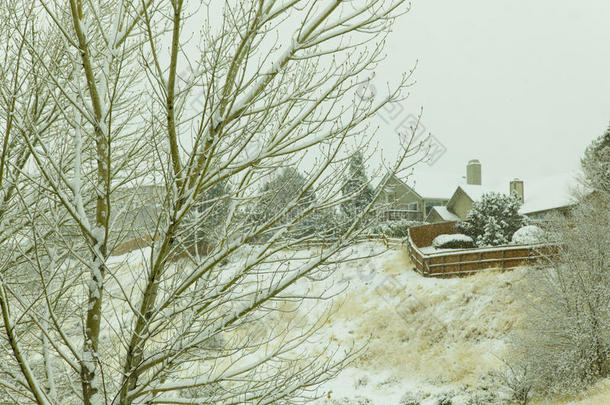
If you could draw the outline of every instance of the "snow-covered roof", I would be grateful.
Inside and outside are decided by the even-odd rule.
[[[472,201],[476,201],[480,200],[483,195],[487,193],[493,192],[500,193],[507,193],[509,186],[508,182],[506,185],[506,190],[501,190],[499,186],[472,185],[468,184],[463,184],[458,186]]]
[[[455,190],[455,186],[459,179],[444,174],[422,173],[418,173],[411,178],[410,177],[407,184],[416,191],[416,193],[425,199],[436,199],[449,200]]]
[[[573,194],[580,189],[576,176],[574,174],[566,173],[528,181],[524,181],[524,193],[525,201],[519,212],[522,214],[530,214],[536,212],[569,206],[576,203],[576,199]]]
[[[525,201],[519,212],[524,215],[537,212],[569,206],[575,204],[574,191],[582,192],[582,187],[578,185],[578,174],[571,172],[536,178],[524,178],[524,193]],[[508,194],[511,177],[502,182],[485,185],[476,185],[462,184],[456,179],[446,176],[436,176],[426,173],[416,176],[410,176],[407,180],[398,179],[411,188],[421,197],[425,199],[443,199],[450,200],[459,187],[472,201],[479,201],[483,194],[492,192]],[[436,207],[437,211],[442,218],[448,220],[455,220],[455,215],[443,207]],[[438,209],[443,208],[444,212]]]
[[[422,198],[427,199],[441,199],[448,200],[451,196],[452,191],[453,187],[440,185],[436,183],[424,181],[416,182],[412,187]]]
[[[432,210],[437,212],[437,213],[443,220],[448,221],[460,221],[460,218],[456,215],[448,210],[447,207],[443,206],[436,206],[432,208]]]
[[[574,192],[580,189],[576,173],[562,173],[540,178],[524,179],[524,203],[519,212],[524,215],[547,210],[570,206],[575,203]],[[494,192],[508,194],[509,190],[510,180],[507,179],[503,184],[497,184],[488,186],[484,185],[463,185],[457,186],[473,201],[478,201],[485,193]]]

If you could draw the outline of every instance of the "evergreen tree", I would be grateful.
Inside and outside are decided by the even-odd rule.
[[[216,183],[208,190],[204,194],[196,208],[195,220],[199,222],[196,240],[198,244],[208,245],[217,242],[221,233],[221,227],[227,215],[231,201],[228,197],[228,182],[224,180]]]
[[[352,156],[349,167],[349,176],[342,189],[343,196],[349,198],[341,206],[342,212],[349,218],[356,216],[373,200],[373,190],[369,183],[364,162],[364,158],[361,152],[357,152]]]
[[[594,190],[608,192],[610,191],[610,126],[604,134],[597,138],[588,146],[582,159],[581,163],[588,185]]]
[[[256,223],[266,222],[274,217],[290,203],[292,202],[297,194],[301,193],[306,184],[306,178],[295,168],[289,167],[281,170],[279,174],[263,185],[261,191],[262,195],[258,202],[251,217],[251,222]],[[316,202],[316,197],[313,190],[307,190],[303,198],[299,200],[299,204],[293,207],[286,212],[278,222],[280,224],[286,224],[303,213],[306,209]],[[291,229],[291,235],[296,237],[312,233],[314,225],[312,215],[308,215],[306,218],[299,222],[299,229]]]
[[[509,196],[499,193],[490,192],[483,195],[479,201],[475,202],[465,221],[459,225],[460,230],[465,234],[473,238],[479,246],[486,246],[499,245],[507,243],[518,229],[527,224],[527,219],[518,213],[521,203],[518,197],[514,194]]]
[[[487,221],[484,227],[484,233],[477,238],[476,242],[478,246],[483,247],[492,246],[496,246],[508,244],[509,241],[497,219],[491,215]]]

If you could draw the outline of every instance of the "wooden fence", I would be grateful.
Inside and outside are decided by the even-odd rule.
[[[553,252],[554,247],[546,245],[516,245],[487,248],[457,249],[445,252],[423,253],[421,247],[430,246],[435,237],[441,234],[454,234],[456,222],[443,223],[419,226],[410,228],[407,244],[408,252],[416,271],[424,276],[444,278],[464,276],[489,269],[509,269],[523,265],[535,263]]]
[[[111,255],[115,256],[125,254],[137,249],[140,249],[151,245],[153,239],[147,238],[138,238],[136,239],[129,240],[114,248]],[[406,242],[406,238],[396,238],[388,237],[382,234],[367,234],[356,239],[357,242],[369,242],[374,241],[383,243],[386,248],[403,246]],[[308,239],[301,242],[292,243],[292,242],[286,244],[287,248],[292,249],[308,249],[316,247],[330,247],[338,241],[335,239]],[[198,246],[199,252],[205,251],[205,247]],[[194,250],[192,248],[188,248],[190,254],[195,254]]]
[[[378,242],[383,243],[386,248],[403,246],[406,242],[406,238],[398,238],[388,237],[382,234],[368,234],[355,239],[356,242]],[[336,243],[337,239],[309,239],[302,242],[295,243],[291,243],[287,246],[292,249],[307,249],[315,247],[329,247]]]
[[[444,252],[424,253],[420,248],[431,245],[435,237],[441,234],[454,234],[456,222],[447,222],[435,224],[410,227],[408,238],[391,238],[384,235],[364,235],[356,240],[360,242],[373,241],[383,243],[385,248],[407,246],[409,256],[417,272],[424,276],[444,278],[464,276],[489,269],[508,269],[528,264],[532,264],[553,252],[554,247],[545,245],[516,245],[487,248],[465,249],[457,249]],[[311,239],[296,243],[287,244],[288,249],[305,249],[330,247],[338,241],[331,239]],[[134,240],[118,249],[112,254],[121,254],[150,244],[150,240]]]

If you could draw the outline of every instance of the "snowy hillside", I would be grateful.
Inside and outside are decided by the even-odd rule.
[[[319,391],[325,395],[315,405],[423,405],[498,404],[505,403],[506,395],[490,373],[503,366],[501,359],[507,358],[507,344],[509,333],[519,327],[523,302],[517,297],[526,269],[503,272],[487,272],[465,278],[449,279],[425,278],[414,272],[405,249],[384,251],[378,243],[362,243],[355,248],[354,255],[374,257],[341,263],[330,278],[316,284],[318,289],[341,293],[328,302],[312,303],[288,310],[278,319],[299,326],[323,316],[331,308],[328,320],[308,348],[314,352],[319,349],[314,342],[324,342],[347,348],[366,346],[353,363],[334,379],[324,384]],[[137,285],[141,277],[148,251],[141,251],[115,258],[120,282],[109,289],[119,291],[119,285]],[[547,402],[532,402],[540,405],[563,404],[606,404],[610,394],[610,381],[604,381],[588,394],[577,398],[554,399]],[[244,256],[226,265],[227,271],[240,267],[247,258],[246,252],[256,247],[243,247]],[[121,327],[123,308],[114,321],[107,320],[113,328]],[[300,280],[297,288],[306,289],[312,286],[310,281]],[[282,252],[282,259],[289,260],[299,252]],[[256,334],[264,331],[247,331]]]
[[[353,264],[353,268],[342,268],[337,276],[350,283],[345,303],[335,315],[328,331],[330,339],[336,339],[347,344],[354,339],[363,343],[370,337],[368,348],[356,363],[324,388],[330,393],[321,404],[382,403],[389,404],[410,403],[407,399],[434,404],[443,398],[452,399],[453,403],[468,403],[469,398],[478,397],[492,401],[495,394],[472,388],[485,385],[485,374],[502,363],[505,335],[519,319],[519,303],[512,293],[514,284],[519,282],[522,273],[517,271],[500,274],[488,273],[465,279],[437,279],[423,278],[413,271],[406,253],[402,251],[390,251],[379,257]]]
[[[490,272],[459,279],[435,279],[423,278],[414,272],[405,251],[389,251],[374,259],[364,260],[338,270],[336,277],[349,284],[343,305],[333,317],[327,332],[329,338],[347,345],[354,341],[364,344],[370,339],[365,353],[349,368],[323,387],[327,397],[317,402],[324,405],[380,404],[393,405],[488,404],[503,403],[505,395],[489,373],[503,365],[500,359],[505,358],[508,333],[519,324],[522,301],[518,299],[518,288],[523,279],[525,268],[503,273]],[[589,396],[538,403],[543,404],[607,404],[610,397],[610,380],[591,392]]]

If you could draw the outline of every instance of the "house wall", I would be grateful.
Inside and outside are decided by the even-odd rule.
[[[446,205],[449,199],[429,198],[422,198],[412,189],[401,181],[392,176],[388,180],[385,188],[380,194],[379,201],[380,205],[385,205],[381,211],[383,218],[391,220],[404,219],[423,222],[431,209],[426,210],[426,205]]]
[[[529,218],[533,220],[540,221],[548,220],[551,216],[558,215],[567,216],[569,213],[570,207],[561,207],[553,209],[524,214]]]
[[[471,199],[460,189],[458,189],[451,202],[451,206],[448,207],[449,210],[458,216],[461,220],[465,220],[469,211],[472,209],[473,203]]]
[[[385,189],[380,192],[379,204],[383,206],[381,216],[385,219],[393,220],[404,219],[416,221],[423,221],[423,215],[422,211],[424,206],[424,201],[410,188],[393,176],[388,179]],[[417,204],[416,208],[412,205]]]
[[[392,176],[387,182],[386,186],[382,192],[380,201],[392,204],[392,208],[401,209],[407,209],[408,204],[415,202],[417,202],[419,207],[422,201],[413,190],[397,179]],[[387,189],[393,190],[391,192]]]

